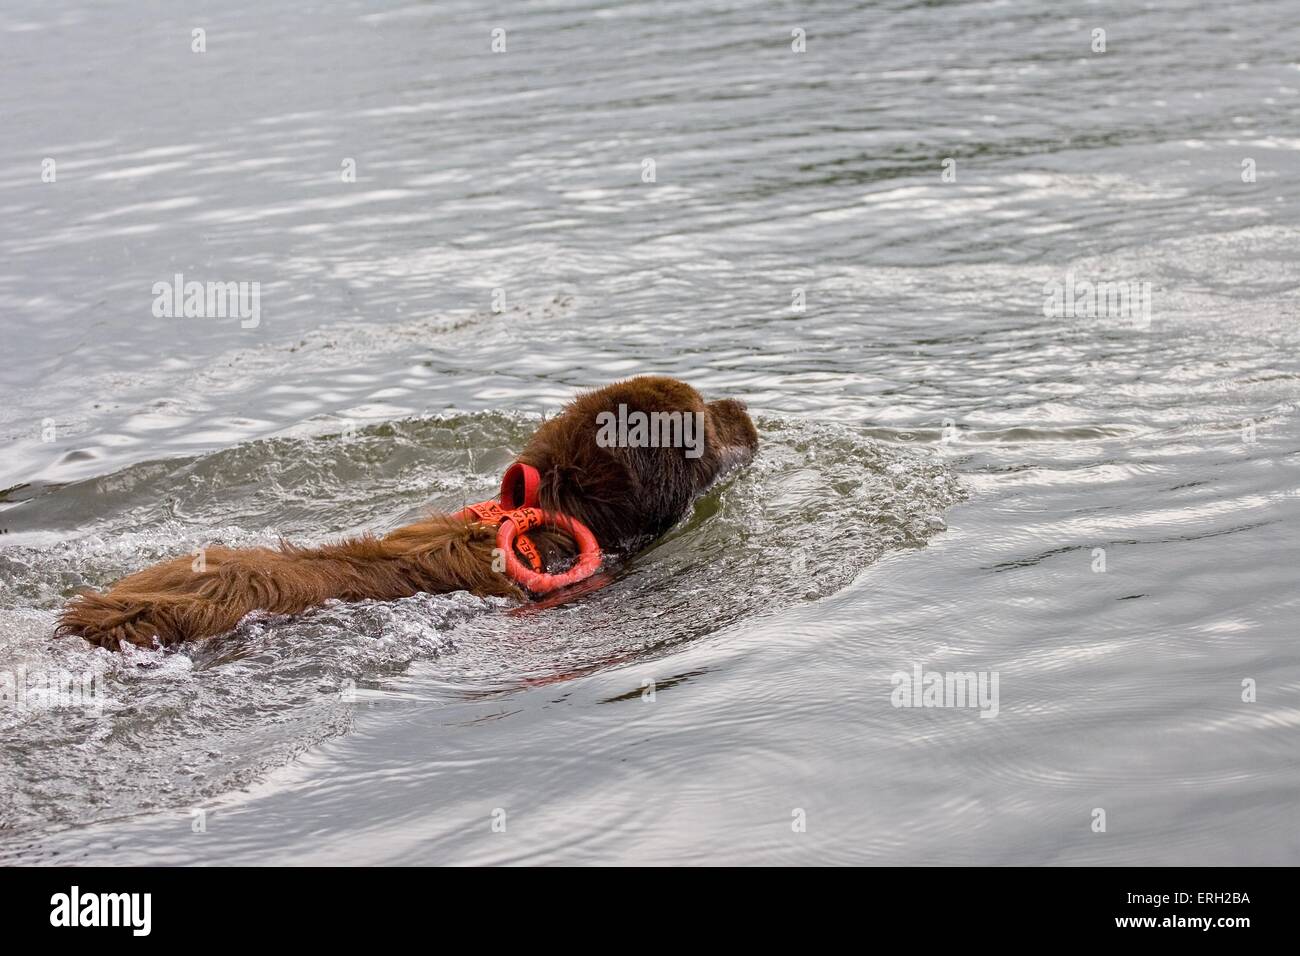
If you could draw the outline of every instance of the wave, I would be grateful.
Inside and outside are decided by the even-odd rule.
[[[761,615],[836,592],[887,551],[920,546],[944,527],[944,511],[964,494],[955,477],[940,458],[876,441],[853,427],[774,418],[759,419],[763,447],[753,465],[730,475],[698,500],[689,516],[649,549],[603,576],[603,586],[546,610],[466,594],[420,595],[393,602],[331,603],[296,617],[252,614],[228,635],[166,651],[134,651],[124,656],[50,636],[57,609],[76,587],[99,586],[161,558],[216,543],[240,546],[271,543],[281,537],[312,541],[359,529],[395,527],[430,507],[447,510],[492,493],[497,477],[537,423],[532,418],[495,412],[395,421],[344,434],[256,441],[200,456],[134,464],[110,475],[27,490],[5,515],[23,542],[0,550],[0,673],[89,675],[98,684],[100,711],[56,706],[36,693],[22,707],[0,707],[0,828],[73,825],[196,802],[245,785],[327,737],[347,731],[354,706],[420,662],[428,662],[434,693],[459,697],[497,694],[530,684],[555,682],[628,661],[662,654]]]

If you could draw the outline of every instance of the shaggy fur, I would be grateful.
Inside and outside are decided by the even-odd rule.
[[[177,558],[126,576],[104,592],[86,592],[72,599],[60,618],[57,635],[78,635],[95,644],[118,650],[123,642],[143,646],[168,645],[227,632],[254,609],[292,615],[327,601],[390,600],[415,594],[467,590],[477,595],[524,596],[511,579],[491,569],[496,528],[443,515],[401,528],[381,538],[368,535],[310,549],[284,543],[277,549],[207,549],[202,570],[194,570],[192,557]],[[705,403],[693,388],[668,377],[639,377],[579,396],[557,417],[541,425],[518,458],[540,472],[539,500],[543,508],[572,515],[588,525],[606,553],[637,550],[683,518],[693,499],[730,465],[750,460],[757,446],[757,433],[742,404],[728,400]],[[703,454],[691,459],[682,448],[599,447],[596,439],[598,413],[615,412],[622,403],[631,411],[704,413]],[[573,545],[561,532],[543,528],[530,533],[553,572]]]

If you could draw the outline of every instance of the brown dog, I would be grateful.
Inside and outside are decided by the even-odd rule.
[[[144,646],[165,645],[227,632],[254,609],[291,615],[327,601],[390,600],[415,594],[467,590],[477,595],[525,596],[514,579],[493,568],[497,529],[472,517],[440,515],[396,530],[380,539],[369,535],[311,549],[283,543],[278,549],[207,549],[202,570],[195,571],[190,557],[174,559],[129,575],[102,593],[90,592],[74,597],[61,615],[57,635],[78,634],[93,643],[117,650],[123,642]],[[742,404],[731,399],[706,403],[692,387],[668,377],[639,377],[579,396],[556,418],[543,422],[517,460],[537,470],[537,500],[544,511],[571,516],[587,526],[606,553],[637,550],[682,519],[694,498],[730,466],[751,459],[757,447],[757,433]],[[569,535],[545,525],[529,533],[548,569],[573,552]],[[675,413],[689,447],[674,447],[644,421],[666,424]]]

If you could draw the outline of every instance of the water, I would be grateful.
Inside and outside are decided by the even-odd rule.
[[[0,13],[0,395],[0,671],[98,675],[103,714],[47,705],[0,708],[0,859],[5,862],[1294,863],[1300,860],[1300,656],[1295,633],[1300,456],[1298,24],[1288,3],[1250,3],[1225,20],[1190,3],[1090,4],[1076,16],[1003,4],[821,4],[812,9],[730,4],[302,6],[230,2],[203,12],[127,3],[56,7],[17,0]],[[580,389],[646,371],[749,402],[764,442],[758,460],[701,498],[690,517],[601,591],[534,615],[461,594],[320,609],[297,619],[250,618],[234,634],[176,652],[119,656],[48,636],[66,594],[203,544],[325,540],[486,496],[535,423]],[[153,284],[186,279],[261,283],[261,320],[154,318]],[[1151,321],[1044,315],[1044,286],[1067,277],[1151,285]],[[969,708],[895,708],[893,674],[924,670],[999,674],[997,717]],[[190,52],[192,28],[206,28],[207,53]]]

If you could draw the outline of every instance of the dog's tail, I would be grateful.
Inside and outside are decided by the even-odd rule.
[[[220,606],[185,594],[140,591],[120,592],[112,590],[103,593],[90,591],[75,596],[60,614],[54,637],[80,636],[90,643],[115,650],[126,644],[148,647],[174,643],[188,634],[219,633],[234,625],[224,626],[230,615],[222,615]]]
[[[495,528],[442,515],[397,530],[383,538],[364,536],[308,549],[284,543],[278,548],[234,549],[215,547],[204,550],[200,561],[179,557],[128,575],[105,592],[85,592],[71,599],[59,619],[55,635],[78,635],[95,644],[118,650],[123,642],[143,646],[167,645],[230,631],[247,614],[257,609],[279,614],[294,614],[331,600],[393,600],[420,592],[441,593],[464,589],[482,595],[519,596],[518,587],[494,567]]]

